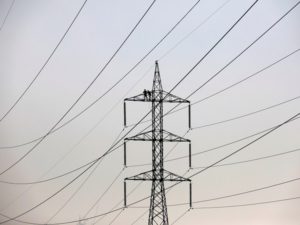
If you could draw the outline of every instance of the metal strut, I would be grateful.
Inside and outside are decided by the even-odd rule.
[[[126,126],[126,101],[134,101],[151,102],[152,106],[152,130],[137,134],[124,140],[124,166],[126,166],[126,142],[130,140],[135,141],[152,141],[152,169],[134,176],[125,178],[124,183],[124,206],[127,207],[126,190],[126,181],[130,180],[137,181],[135,180],[149,181],[153,182],[152,183],[149,212],[148,225],[169,225],[168,218],[167,207],[164,182],[166,181],[173,182],[182,182],[186,181],[190,183],[189,188],[189,192],[190,207],[192,207],[192,191],[191,180],[175,174],[164,169],[164,142],[189,142],[189,166],[191,169],[191,141],[163,129],[163,103],[189,103],[188,112],[189,121],[188,119],[189,130],[191,127],[191,112],[190,101],[186,100],[167,92],[163,91],[158,63],[156,60],[155,65],[155,69],[153,83],[151,91],[145,89],[143,93],[130,98],[126,98],[124,101],[124,126]]]

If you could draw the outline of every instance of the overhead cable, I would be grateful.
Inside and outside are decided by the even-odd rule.
[[[300,98],[300,96],[299,96],[292,98],[281,102],[267,107],[265,107],[261,109],[251,112],[238,116],[223,120],[211,123],[198,126],[193,127],[192,129],[199,129],[212,126],[221,124],[229,122],[243,118],[259,113],[264,112],[264,111],[272,109],[285,104],[291,102]]]
[[[215,209],[232,208],[248,206],[261,205],[274,203],[283,202],[287,201],[296,200],[300,199],[300,196],[296,196],[296,197],[285,198],[283,199],[279,199],[267,201],[258,202],[239,204],[230,205],[212,206],[203,206],[193,207],[191,210],[196,209]],[[182,218],[186,213],[190,211],[190,210],[186,210],[178,219]],[[148,208],[145,206],[138,206],[136,207],[130,207],[133,208]],[[173,206],[179,206],[177,205],[168,205],[168,207]],[[190,204],[188,203],[187,203],[185,204]],[[176,221],[177,223],[177,220],[175,220]],[[174,224],[175,222],[174,223],[171,224]]]
[[[224,147],[229,146],[234,144],[248,139],[264,133],[276,127],[277,126],[273,126],[273,127],[268,128],[244,137],[237,139],[233,141],[228,142],[224,144],[219,145],[215,147],[200,151],[193,152],[191,155],[194,156],[200,155],[205,153],[217,150]],[[183,155],[185,156],[173,157],[175,158],[166,159],[165,162],[166,163],[173,161],[178,161],[176,160],[184,159],[190,157],[187,155]],[[130,165],[127,167],[138,167],[152,165],[148,163],[146,165],[146,163],[144,164],[140,164]],[[300,118],[300,117],[298,117],[290,121],[291,122],[296,120]]]
[[[5,173],[16,165],[20,162],[28,155],[46,138],[57,126],[67,115],[75,106],[86,93],[90,88],[96,81],[114,58],[125,44],[127,41],[137,28],[147,14],[150,10],[156,1],[157,0],[153,0],[149,7],[147,9],[143,14],[142,16],[134,26],[126,37],[122,42],[120,45],[110,58],[102,68],[95,78],[92,81],[85,89],[76,100],[68,109],[63,115],[41,139],[28,151],[21,157],[7,168],[3,170],[0,174],[1,175]]]
[[[247,206],[262,205],[274,203],[283,202],[294,200],[299,200],[300,198],[300,196],[296,196],[298,197],[293,197],[289,198],[279,199],[267,201],[259,202],[250,203],[240,204],[231,205],[213,206],[203,206],[195,207],[192,209],[213,209],[230,208],[243,207]]]
[[[191,178],[204,172],[209,169],[215,165],[241,151],[245,149],[256,142],[264,138],[265,137],[278,129],[294,119],[298,116],[300,115],[300,113],[298,113],[291,117],[287,120],[279,124],[274,128],[268,132],[262,135],[238,149],[222,158],[206,167],[203,169],[197,172],[192,174],[193,175],[188,176],[188,178]],[[141,202],[151,197],[149,196],[148,196],[141,199],[127,205],[129,207],[136,204]],[[169,190],[171,189],[180,183],[181,182],[176,182],[175,184],[171,185],[164,190]]]
[[[123,138],[124,137],[132,131],[138,124],[132,128],[117,142],[100,157],[93,163],[90,165],[82,172],[69,182],[57,191],[47,198],[42,201],[38,204],[12,218],[11,219],[0,222],[0,224],[2,224],[12,220],[14,220],[20,217],[37,208],[45,203],[65,189],[70,185],[82,175],[90,169],[96,162],[110,153],[110,149],[115,147]],[[210,49],[188,72],[188,73],[184,75],[182,79],[179,80],[175,85],[169,92],[170,93],[184,81],[190,74],[209,54],[225,37],[252,8],[258,1],[259,0],[256,0],[238,19],[226,32]],[[148,113],[139,120],[139,123],[143,121],[151,112],[151,109]],[[164,97],[165,99],[168,95],[168,94]]]
[[[297,113],[297,114],[280,124],[276,126],[272,129],[271,130],[252,141],[240,148],[226,156],[222,158],[214,163],[195,173],[187,177],[190,178],[191,178],[203,172],[216,165],[220,162],[225,160],[226,159],[239,152],[253,144],[263,138],[281,127],[286,124],[298,117],[300,114],[300,113]],[[299,180],[300,180],[300,178],[296,178],[296,179],[291,180],[279,183],[280,184],[277,184],[265,187],[258,189],[248,191],[231,195],[215,198],[213,200],[221,199],[222,198],[231,197],[260,190],[266,189],[272,187],[277,186],[291,182],[293,182]],[[134,205],[148,198],[149,198],[149,196],[147,197],[142,199],[128,205],[129,206]],[[176,183],[166,188],[166,190],[169,190],[178,184],[179,182]],[[208,199],[210,200],[201,200],[201,202],[207,201],[211,201],[213,199]],[[180,204],[175,204],[178,205],[182,205]]]
[[[227,195],[225,195],[217,197],[205,199],[193,201],[193,203],[198,203],[209,202],[218,200],[223,199],[234,197],[247,194],[272,188],[288,184],[298,181],[300,181],[300,177],[298,178],[296,178],[284,181],[270,185],[257,188],[248,190],[246,191],[236,193]],[[172,204],[171,206],[187,205],[190,203],[178,203],[176,204]]]
[[[33,79],[25,89],[22,93],[5,114],[1,117],[0,122],[2,122],[9,114],[15,107],[20,101],[28,91],[40,75],[41,73],[49,62],[65,38],[67,34],[75,22],[87,2],[87,0],[84,0],[84,1],[71,22],[62,36],[59,40],[59,41],[54,48],[51,53],[46,60]],[[11,5],[10,9],[11,9],[15,1],[16,0],[13,0],[13,2]],[[0,31],[2,29],[2,25],[1,27]]]
[[[48,135],[55,132],[59,130],[77,118],[85,112],[94,105],[105,96],[123,80],[143,61],[164,41],[175,29],[191,12],[200,2],[202,0],[198,0],[183,16],[179,21],[177,21],[175,25],[157,42],[140,60],[124,75],[113,85],[100,96],[85,108],[83,110],[61,125],[52,130]],[[42,139],[45,135],[40,137],[39,137],[21,144],[13,145],[15,146],[0,147],[1,148],[15,148],[19,147],[33,143]]]
[[[205,171],[221,162],[234,155],[243,150],[251,145],[255,143],[261,139],[272,133],[281,127],[285,125],[296,118],[300,115],[300,113],[298,113],[296,114],[287,120],[271,129],[271,130],[265,133],[257,138],[256,138],[247,144],[240,148],[236,150],[222,158],[206,167],[199,171],[195,173],[188,177],[191,178]]]
[[[267,159],[280,156],[286,155],[291,153],[295,153],[300,151],[300,148],[296,148],[298,149],[295,149],[279,153],[275,154],[267,155],[268,156],[259,157],[251,159],[238,161],[229,163],[225,163],[216,165],[213,167],[221,167],[235,165],[247,163],[256,161],[260,160]],[[195,166],[197,167],[193,167],[193,169],[201,169],[207,167],[205,166]]]
[[[200,103],[215,96],[224,92],[248,80],[253,77],[258,75],[268,69],[272,67],[300,51],[300,48],[299,48],[295,50],[272,63],[266,66],[254,73],[248,76],[241,80],[230,85],[225,88],[218,91],[206,97],[191,103],[191,105],[195,105]],[[175,110],[172,112],[170,113],[174,113],[183,109],[187,107],[182,107],[182,108]]]
[[[16,185],[26,185],[43,183],[58,179],[76,172],[86,167],[96,161],[92,160],[79,167],[76,168],[61,174],[50,178],[42,179],[35,181],[20,182],[12,181],[0,180],[0,184],[1,183]],[[276,126],[272,127],[268,128],[254,133],[250,135],[240,138],[218,146],[204,150],[192,153],[192,156],[195,156],[209,152],[228,146],[248,139],[254,137],[258,135],[266,132],[270,130]],[[291,153],[299,151],[297,150],[299,149],[295,149],[293,150],[292,150],[276,154],[258,158],[231,163],[216,165],[217,167],[220,166],[239,164],[241,163],[259,160],[262,159],[274,157]],[[185,156],[176,157],[168,159],[165,160],[166,163],[183,159],[188,157],[188,155],[183,155]],[[152,164],[146,163],[145,164],[141,164],[129,165],[126,167],[139,167],[151,165]],[[119,148],[123,146],[123,144],[121,144],[116,147],[112,149],[111,148],[111,153]],[[300,118],[300,117],[298,117],[293,120],[289,122],[291,122],[296,120]],[[195,169],[198,167],[192,167]]]
[[[12,0],[8,10],[1,24],[0,29],[0,33],[3,28],[10,13],[15,3],[15,0]]]
[[[237,24],[248,12],[257,2],[258,0],[254,2],[247,10],[226,32],[210,49],[198,62],[194,65],[192,69],[189,70],[187,74],[182,78],[170,92],[176,88],[179,84],[180,83],[197,67],[209,54],[221,41]],[[151,112],[149,110],[149,112],[145,117]],[[141,122],[143,120],[142,118]],[[85,166],[84,164],[83,168]],[[207,83],[210,81],[206,82]]]
[[[190,98],[192,96],[206,85],[207,85],[207,83],[214,79],[216,77],[224,70],[230,65],[243,54],[252,46],[264,36],[273,28],[283,19],[293,10],[298,6],[300,2],[299,1],[282,16],[266,30],[257,38],[249,45],[245,48],[237,55],[232,59],[223,67],[216,73],[200,86],[196,89],[190,94],[184,99],[186,99]],[[172,111],[180,105],[178,104],[176,105],[165,114],[167,114]]]

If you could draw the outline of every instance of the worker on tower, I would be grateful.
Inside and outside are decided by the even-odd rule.
[[[148,95],[148,99],[151,100],[151,91],[149,90],[147,91]]]

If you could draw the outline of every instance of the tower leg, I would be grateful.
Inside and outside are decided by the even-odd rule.
[[[148,225],[169,225],[166,201],[165,191],[164,182],[159,181],[155,180],[157,181],[152,181],[152,185],[150,203],[149,214]]]

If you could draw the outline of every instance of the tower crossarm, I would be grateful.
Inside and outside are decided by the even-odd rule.
[[[163,102],[174,103],[190,103],[190,101],[179,97],[168,92],[164,91],[162,91],[163,93]]]
[[[123,140],[128,141],[130,140],[135,141],[152,141],[152,129],[151,131],[147,131],[147,132],[140,133],[131,137],[128,137]]]
[[[125,97],[124,101],[136,101],[147,102],[151,102],[152,100],[149,96],[148,98],[148,94],[140,94],[132,97],[126,98]]]
[[[168,142],[190,142],[190,140],[188,139],[186,139],[170,132],[163,130],[163,141]],[[152,130],[150,131],[144,132],[131,137],[125,138],[125,141],[130,141],[128,140],[135,141],[151,141],[155,140],[152,137]]]
[[[170,142],[192,142],[188,139],[186,139],[170,132],[165,130],[163,130],[163,141]]]
[[[175,181],[182,182],[186,181],[190,182],[191,180],[187,178],[185,178],[181,176],[175,174],[166,170],[164,170],[164,181]]]
[[[163,177],[158,179],[157,178],[153,178],[153,170],[148,171],[144,172],[143,172],[134,176],[126,178],[124,179],[126,180],[143,181],[154,181],[158,180],[178,182],[183,182],[187,181],[190,182],[191,180],[175,174],[166,170],[163,170]]]
[[[154,98],[155,94],[160,91],[153,91],[144,90],[144,93],[132,97],[126,98],[125,97],[124,101],[133,101],[150,102],[155,102],[160,100]],[[176,103],[190,103],[190,101],[179,97],[168,92],[162,90],[162,96],[163,102]]]
[[[139,181],[137,180],[144,181],[151,181],[153,180],[152,176],[153,178],[152,174],[153,176],[153,171],[151,170],[149,171],[143,172],[139,174],[135,175],[131,177],[125,178],[125,180],[132,180]]]

